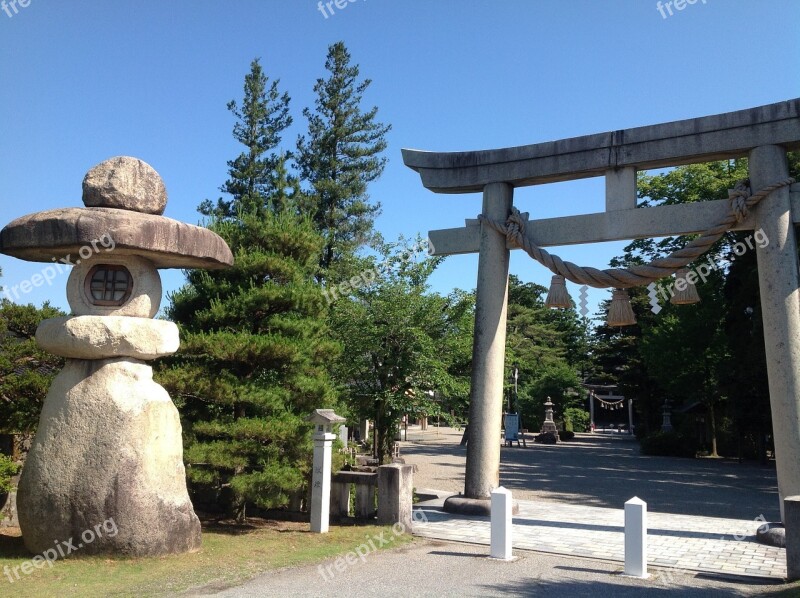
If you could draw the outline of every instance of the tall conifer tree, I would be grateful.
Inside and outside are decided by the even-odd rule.
[[[372,82],[368,79],[359,81],[359,66],[351,64],[351,57],[343,42],[337,42],[329,47],[325,68],[329,73],[327,79],[318,79],[314,88],[316,96],[314,112],[307,107],[303,112],[308,121],[308,133],[297,140],[297,161],[302,179],[310,184],[305,207],[325,240],[320,263],[323,277],[335,281],[349,276],[348,267],[356,250],[376,239],[373,227],[375,217],[380,213],[380,203],[371,202],[367,190],[368,184],[378,178],[383,172],[387,159],[381,155],[388,145],[384,135],[392,128],[377,121],[377,106],[365,111],[361,107],[364,93]]]
[[[286,169],[286,156],[277,151],[282,133],[290,124],[288,95],[278,93],[277,81],[270,84],[256,59],[245,79],[242,106],[232,102],[227,106],[236,118],[233,135],[246,149],[229,164],[229,178],[222,187],[232,198],[201,204],[200,211],[211,219],[209,227],[225,239],[234,253],[235,267],[223,271],[189,271],[187,284],[173,296],[168,315],[182,326],[183,347],[161,372],[162,382],[171,390],[181,410],[187,442],[185,457],[190,482],[216,491],[222,504],[233,509],[239,521],[245,520],[247,503],[267,508],[284,506],[303,489],[310,463],[310,434],[305,419],[314,408],[331,406],[334,395],[325,362],[337,354],[338,346],[327,340],[324,301],[314,277],[318,269],[322,240],[309,219],[299,216],[295,203],[297,186]]]

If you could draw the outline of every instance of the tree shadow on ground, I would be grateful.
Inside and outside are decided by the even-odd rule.
[[[0,534],[0,558],[31,558],[31,553],[25,548],[22,536],[15,536]]]
[[[533,447],[504,449],[501,455],[501,484],[510,489],[530,489],[562,496],[561,500],[596,506],[618,508],[634,495],[646,501],[653,511],[741,519],[751,519],[762,514],[769,520],[779,518],[775,467],[747,463],[739,464],[734,461],[712,461],[640,455],[637,442],[600,437],[555,445],[537,445]]]
[[[689,585],[694,578],[688,579],[684,582],[659,585],[651,580],[644,580],[640,583],[627,583],[623,582],[565,579],[540,579],[532,577],[524,581],[505,584],[487,584],[480,586],[490,595],[502,595],[510,597],[532,597],[568,595],[572,598],[592,598],[611,596],[615,598],[684,597],[696,598],[719,597],[739,597],[753,595],[749,588],[753,585],[764,585],[758,582],[752,583],[748,580],[747,589],[706,587]],[[792,591],[800,586],[782,584],[769,594],[759,593],[759,595],[774,596],[790,596]],[[590,571],[586,572],[599,573],[602,571]]]

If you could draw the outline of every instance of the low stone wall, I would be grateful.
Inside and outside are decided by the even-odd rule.
[[[351,485],[355,485],[355,506],[354,517],[361,519],[367,519],[375,516],[375,495],[378,485],[378,474],[373,472],[341,471],[332,475],[330,503],[330,517],[335,520],[350,517],[350,491]]]
[[[413,479],[414,465],[392,464],[377,467],[376,472],[341,471],[332,475],[330,506],[330,517],[334,520],[341,520],[350,516],[350,505],[351,485],[355,485],[355,506],[353,516],[359,519],[372,519],[376,517],[379,524],[386,525],[401,523],[410,529],[413,503]],[[377,512],[375,507],[376,491],[377,491]]]

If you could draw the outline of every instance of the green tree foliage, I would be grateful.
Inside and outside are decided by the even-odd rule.
[[[651,312],[646,288],[631,289],[632,303],[638,322],[635,326],[615,330],[601,324],[596,330],[597,381],[619,384],[621,394],[634,398],[642,433],[655,432],[660,428],[662,404],[668,399],[677,413],[673,420],[685,437],[697,435],[697,429],[691,417],[681,417],[681,412],[699,404],[702,411],[692,410],[708,424],[709,441],[705,449],[715,455],[721,440],[727,453],[764,454],[765,436],[770,433],[769,408],[756,262],[752,232],[729,232],[688,268],[703,272],[705,279],[695,284],[701,303],[690,305],[673,305],[668,302],[667,281],[659,284],[665,290],[660,299],[662,310],[657,316]],[[747,160],[740,159],[684,166],[656,175],[640,174],[638,186],[644,206],[671,205],[724,198],[737,182],[747,177]],[[684,246],[692,237],[680,236],[655,241],[651,239],[637,240],[628,245],[623,256],[610,264],[616,267],[647,262]],[[742,256],[735,255],[733,246],[749,238],[751,247]],[[790,169],[796,177],[800,161],[796,155],[790,155]],[[601,310],[607,313],[608,303]]]
[[[656,428],[660,423],[660,408],[664,399],[663,392],[648,371],[648,365],[641,355],[640,347],[643,328],[647,322],[657,317],[651,312],[646,288],[636,287],[628,290],[637,324],[624,327],[609,327],[605,323],[610,303],[610,299],[601,303],[599,315],[600,323],[595,327],[592,341],[593,369],[587,381],[592,384],[609,385],[617,385],[619,394],[637,399],[635,402],[640,424],[636,431],[647,432],[649,423]],[[612,260],[612,266],[617,267],[624,264],[624,260]]]
[[[63,312],[45,303],[40,309],[30,305],[17,305],[3,298],[0,302],[0,433],[32,433],[36,429],[43,402],[53,378],[63,365],[63,359],[52,355],[40,349],[34,339],[35,332],[41,320],[63,316]]]
[[[284,159],[276,149],[287,123],[288,96],[279,93],[274,82],[270,87],[256,60],[246,78],[242,109],[229,105],[237,119],[233,134],[247,149],[229,164],[229,178],[222,188],[233,196],[214,207],[205,201],[200,210],[212,218],[209,227],[224,238],[235,255],[235,267],[217,271],[190,271],[187,284],[172,296],[167,315],[181,326],[183,342],[180,352],[163,367],[159,377],[175,398],[182,413],[187,445],[185,455],[188,476],[194,488],[216,491],[221,503],[232,509],[240,521],[245,519],[247,503],[266,508],[283,506],[302,493],[310,466],[310,426],[304,421],[314,408],[334,406],[335,396],[326,365],[338,355],[338,346],[330,340],[325,323],[326,309],[319,286],[314,283],[322,241],[310,220],[299,216]]]
[[[402,241],[398,244],[386,244],[381,247],[382,267],[373,269],[375,279],[354,289],[351,297],[339,298],[333,305],[331,322],[336,336],[344,347],[336,368],[351,415],[374,421],[376,436],[374,455],[382,461],[390,455],[401,418],[407,414],[412,417],[449,415],[442,411],[439,398],[466,400],[469,390],[469,368],[474,311],[473,296],[457,291],[446,297],[429,292],[427,280],[441,259],[423,257],[420,252],[410,251]]]
[[[724,299],[727,308],[723,315],[723,324],[728,350],[721,364],[721,393],[729,398],[729,414],[732,420],[732,431],[735,435],[737,456],[755,456],[766,461],[767,438],[771,433],[772,427],[763,327],[755,252],[749,251],[731,263],[724,287]]]
[[[369,79],[359,80],[359,66],[351,64],[351,56],[342,41],[329,46],[325,67],[328,72],[327,79],[318,79],[314,88],[316,96],[314,111],[306,107],[303,112],[308,121],[308,134],[297,139],[297,161],[301,177],[309,186],[304,205],[324,239],[324,244],[320,264],[322,268],[321,277],[336,282],[348,278],[360,268],[351,264],[351,258],[357,249],[377,239],[373,229],[374,220],[380,211],[380,204],[371,202],[367,192],[368,184],[378,178],[384,170],[387,159],[381,155],[387,146],[385,135],[392,128],[377,121],[377,106],[365,111],[361,107],[363,96],[371,83]]]
[[[578,317],[574,309],[556,310],[545,307],[547,289],[534,283],[522,283],[518,277],[512,274],[509,278],[509,290],[506,363],[510,373],[515,363],[519,370],[519,407],[524,427],[536,430],[540,428],[544,415],[544,404],[548,395],[554,400],[556,413],[561,414],[569,407],[582,405],[583,401],[580,386],[583,373],[590,365],[587,324]],[[512,383],[508,375],[509,387],[510,392]]]
[[[15,476],[19,469],[19,465],[14,462],[12,458],[5,455],[0,454],[0,495],[13,490],[12,479]]]

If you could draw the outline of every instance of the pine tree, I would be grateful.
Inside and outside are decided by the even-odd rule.
[[[361,108],[363,95],[371,83],[369,79],[359,81],[359,66],[351,64],[351,56],[342,41],[329,46],[325,67],[329,73],[328,79],[318,79],[314,88],[316,95],[314,112],[307,108],[302,112],[308,120],[308,136],[299,136],[297,161],[302,179],[310,185],[304,208],[312,215],[314,223],[323,236],[324,244],[321,260],[322,276],[335,282],[348,276],[349,257],[360,247],[377,239],[372,225],[380,210],[380,203],[371,203],[367,191],[368,184],[378,178],[383,172],[387,159],[379,155],[387,148],[385,135],[392,128],[377,121],[377,106],[365,112]]]
[[[281,134],[294,122],[289,112],[290,99],[287,92],[281,94],[278,88],[279,80],[269,82],[257,58],[251,62],[249,73],[245,76],[244,97],[240,107],[234,99],[228,103],[227,108],[236,118],[232,136],[247,148],[237,157],[227,162],[230,177],[219,189],[232,196],[232,200],[219,199],[215,208],[207,199],[199,210],[205,215],[226,218],[233,218],[238,210],[261,212],[269,206],[263,204],[263,200],[280,188],[282,193],[286,189],[276,184],[282,173],[287,183],[291,183],[285,165],[289,155],[272,151],[281,143]]]
[[[40,308],[30,305],[17,305],[3,298],[0,302],[0,433],[17,433],[32,434],[36,429],[43,402],[53,378],[63,365],[64,360],[39,348],[34,339],[36,330],[42,320],[63,316],[63,312],[46,303]]]
[[[173,395],[181,411],[187,443],[185,454],[188,475],[193,488],[213,488],[222,504],[234,512],[239,522],[245,520],[247,503],[266,508],[281,507],[302,492],[310,466],[310,429],[305,419],[314,408],[332,406],[335,396],[325,365],[338,354],[338,346],[329,340],[324,321],[326,310],[319,286],[313,283],[323,242],[309,219],[297,214],[293,184],[286,169],[286,156],[276,152],[282,131],[288,126],[288,96],[278,94],[275,82],[270,88],[256,60],[246,78],[242,109],[229,105],[237,120],[233,136],[247,147],[239,157],[229,163],[229,177],[221,189],[231,194],[231,200],[217,202],[216,209],[206,200],[200,210],[211,218],[209,227],[223,237],[234,252],[235,266],[224,271],[189,271],[187,284],[172,296],[168,315],[182,327],[182,350],[161,370],[161,380]]]

